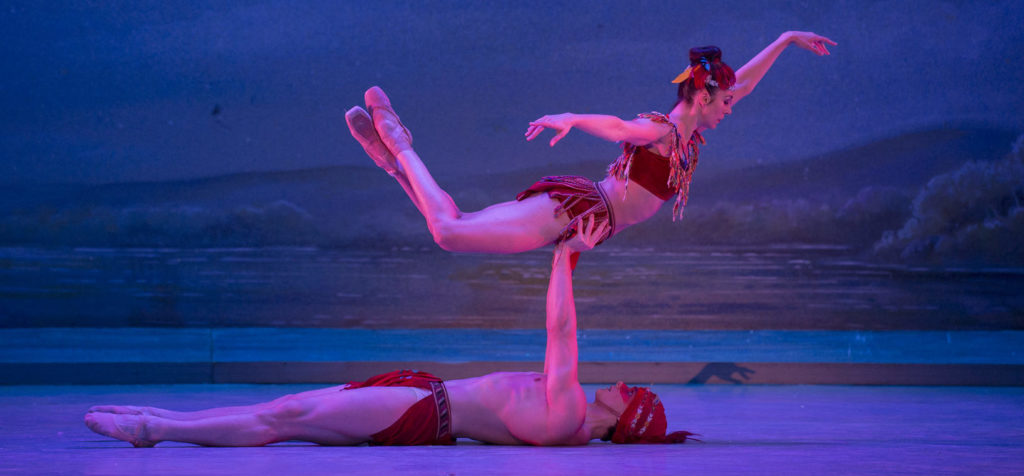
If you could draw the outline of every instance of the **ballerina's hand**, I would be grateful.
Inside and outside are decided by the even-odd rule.
[[[527,131],[525,134],[527,140],[531,141],[542,133],[545,128],[549,128],[557,131],[555,136],[550,140],[550,146],[554,146],[557,142],[567,135],[573,126],[572,114],[568,113],[554,115],[546,115],[530,123]]]
[[[792,42],[798,46],[813,52],[821,56],[830,54],[825,44],[836,46],[837,43],[826,37],[810,32],[792,31],[788,33]]]

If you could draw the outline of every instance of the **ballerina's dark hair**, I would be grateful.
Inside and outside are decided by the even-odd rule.
[[[689,54],[690,65],[689,70],[691,74],[679,83],[676,105],[683,101],[691,105],[694,98],[701,89],[705,90],[713,96],[718,90],[732,88],[736,80],[734,70],[721,60],[722,52],[717,46],[705,46],[690,49]]]

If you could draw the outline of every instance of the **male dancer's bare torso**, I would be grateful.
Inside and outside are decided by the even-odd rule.
[[[506,445],[585,445],[591,438],[582,428],[586,413],[582,411],[575,417],[566,415],[571,422],[553,433],[544,422],[548,421],[546,393],[547,377],[544,373],[524,372],[500,372],[474,378],[445,381],[450,403],[453,435],[488,443]],[[586,406],[586,398],[580,386],[577,393],[581,409]],[[431,393],[422,389],[412,389],[422,398],[427,398]],[[410,388],[394,388],[396,395],[405,393]],[[388,398],[382,391],[378,398]]]

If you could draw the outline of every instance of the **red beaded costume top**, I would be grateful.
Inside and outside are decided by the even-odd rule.
[[[689,187],[693,172],[698,162],[698,145],[706,142],[696,130],[685,144],[686,148],[682,148],[682,140],[678,131],[667,115],[656,112],[651,112],[637,115],[657,123],[670,125],[672,129],[672,145],[669,157],[665,157],[650,151],[645,147],[623,142],[623,153],[608,167],[608,174],[622,180],[634,182],[661,199],[668,200],[675,194],[676,202],[673,208],[673,221],[682,217],[682,212],[687,202]]]

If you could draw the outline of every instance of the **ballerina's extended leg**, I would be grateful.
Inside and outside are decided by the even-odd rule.
[[[373,122],[379,138],[395,158],[395,177],[425,218],[429,229],[435,240],[441,247],[449,251],[511,253],[527,251],[549,244],[557,238],[569,221],[564,215],[555,215],[559,203],[543,194],[535,195],[520,201],[503,202],[476,212],[465,213],[458,208],[452,199],[436,182],[412,146],[411,136],[394,111],[388,98],[380,88],[374,86],[366,92],[365,101],[373,116]],[[370,155],[372,149],[365,147]]]
[[[379,167],[384,170],[396,180],[410,198],[421,214],[426,214],[396,158],[391,153],[381,140],[374,126],[372,118],[366,111],[359,107],[352,107],[345,115],[346,121],[351,133],[357,140],[367,154],[375,163]]]

